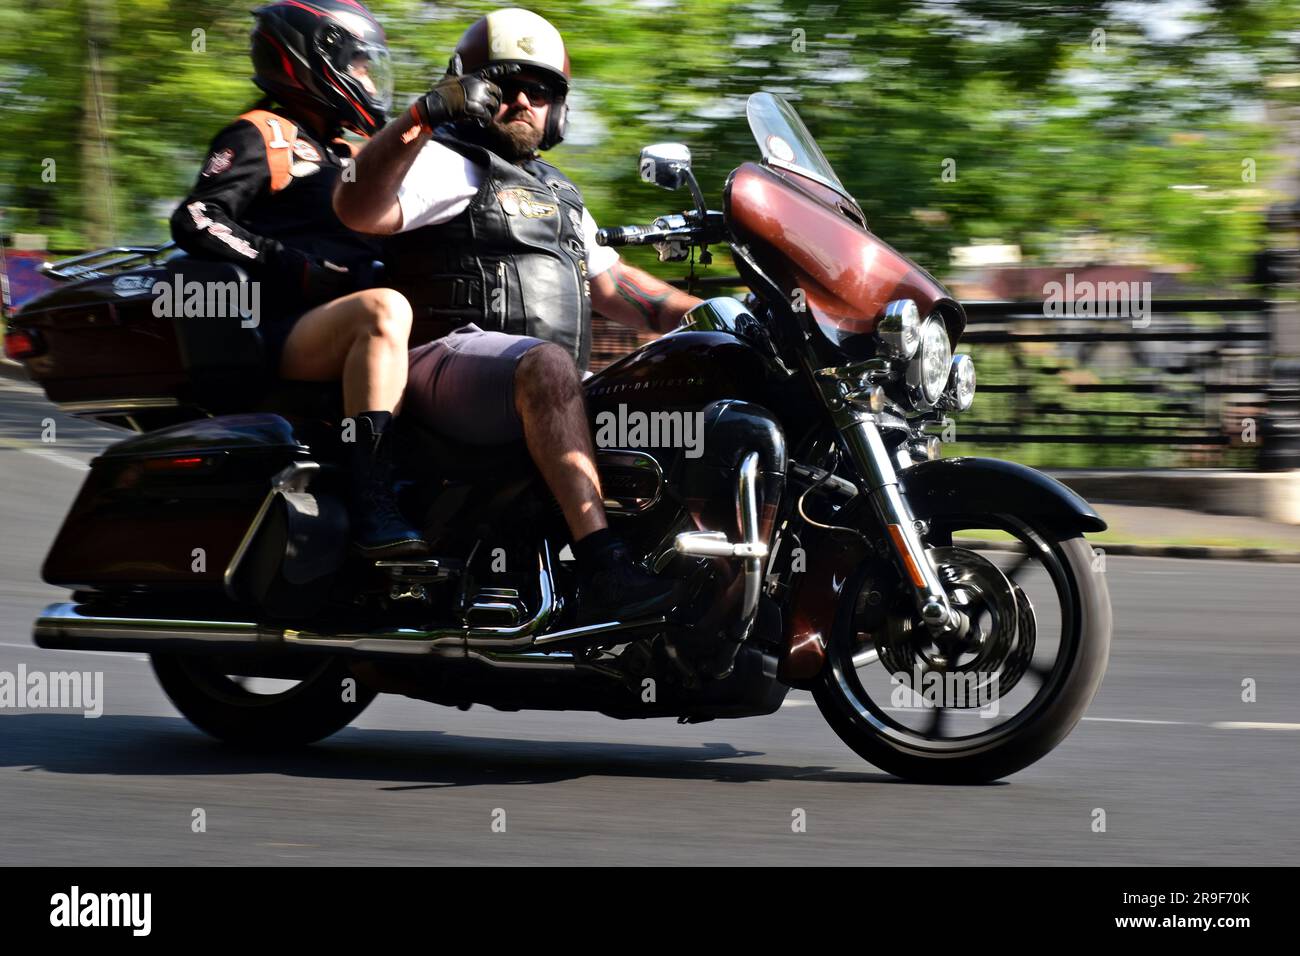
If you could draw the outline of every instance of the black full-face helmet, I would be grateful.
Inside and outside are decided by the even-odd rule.
[[[252,11],[256,21],[251,34],[251,54],[255,72],[254,82],[269,95],[286,106],[316,114],[363,135],[369,136],[383,126],[392,100],[392,68],[384,31],[370,11],[356,0],[278,0]]]

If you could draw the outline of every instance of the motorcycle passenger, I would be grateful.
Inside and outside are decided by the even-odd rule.
[[[569,59],[559,32],[543,18],[525,9],[495,10],[471,25],[458,43],[447,76],[376,135],[359,161],[357,178],[342,183],[334,200],[342,221],[360,231],[389,237],[386,255],[393,282],[423,315],[444,319],[454,332],[412,351],[405,408],[435,430],[463,442],[496,443],[524,437],[532,457],[564,512],[579,569],[580,621],[661,614],[676,601],[674,584],[638,568],[607,524],[580,379],[590,354],[592,310],[634,328],[667,331],[699,300],[622,261],[614,250],[595,244],[596,225],[576,184],[538,155],[563,140],[568,115]]]
[[[344,414],[356,423],[355,440],[347,444],[354,543],[367,557],[388,558],[423,554],[428,549],[419,532],[399,513],[392,487],[392,456],[385,435],[402,397],[407,377],[407,345],[412,319],[411,307],[401,294],[389,288],[371,288],[379,245],[345,227],[332,210],[331,193],[357,152],[341,137],[344,128],[367,138],[382,126],[391,102],[390,59],[383,30],[369,11],[354,0],[280,0],[255,9],[251,41],[254,81],[266,96],[215,136],[195,186],[171,217],[172,234],[178,246],[193,255],[237,263],[262,285],[260,328],[273,373],[290,381],[342,381]]]

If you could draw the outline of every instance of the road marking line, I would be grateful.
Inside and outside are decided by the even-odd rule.
[[[1300,723],[1258,722],[1240,722],[1222,721],[1206,724],[1188,721],[1098,717],[1084,716],[1082,721],[1145,725],[1172,726],[1193,726],[1219,730],[1265,730],[1300,731]],[[816,702],[802,699],[786,699],[780,708],[811,706]],[[887,713],[915,713],[924,708],[883,708]],[[960,709],[950,709],[956,716],[971,716]],[[974,716],[979,716],[977,712],[972,712]]]
[[[1300,731],[1300,723],[1260,722],[1243,722],[1221,721],[1208,725],[1215,729],[1230,730],[1245,729]]]
[[[43,648],[33,644],[24,644],[9,642],[0,642],[0,647],[7,647],[30,651],[62,654],[67,653],[101,655],[109,655],[123,659],[148,662],[149,658],[145,656],[133,655],[129,652],[115,651],[98,651],[79,649],[61,649]]]
[[[24,384],[9,380],[0,378],[0,388],[11,391],[26,393],[36,395],[44,396],[44,390],[37,386],[29,384]]]
[[[78,471],[88,470],[89,464],[80,460],[43,449],[35,448],[20,448],[21,451]]]
[[[36,456],[78,471],[84,471],[88,469],[90,463],[39,447],[35,447],[23,441],[6,438],[0,438],[0,446]]]

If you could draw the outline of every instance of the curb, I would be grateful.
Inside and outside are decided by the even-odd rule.
[[[1239,548],[1215,546],[1168,546],[1113,543],[1098,543],[1093,547],[1108,555],[1214,560],[1251,561],[1270,563],[1300,563],[1300,552],[1257,548]],[[990,541],[956,537],[955,541],[968,548],[998,551],[1023,551],[1023,547],[1004,541]]]

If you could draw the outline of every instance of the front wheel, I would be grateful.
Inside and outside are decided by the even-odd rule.
[[[245,747],[266,748],[299,746],[321,740],[346,726],[372,702],[377,693],[355,679],[345,661],[335,658],[282,666],[277,678],[246,677],[247,668],[238,661],[223,658],[154,654],[152,666],[166,694],[179,711],[199,729],[223,741]]]
[[[846,587],[828,648],[828,661],[813,693],[820,710],[841,739],[870,763],[901,778],[930,783],[979,783],[1007,776],[1033,763],[1057,745],[1077,724],[1101,683],[1108,657],[1112,618],[1102,559],[1080,535],[1034,526],[1010,515],[934,519],[925,536],[953,607],[961,612],[964,627],[955,634],[935,636],[921,624],[890,566],[866,565]]]

